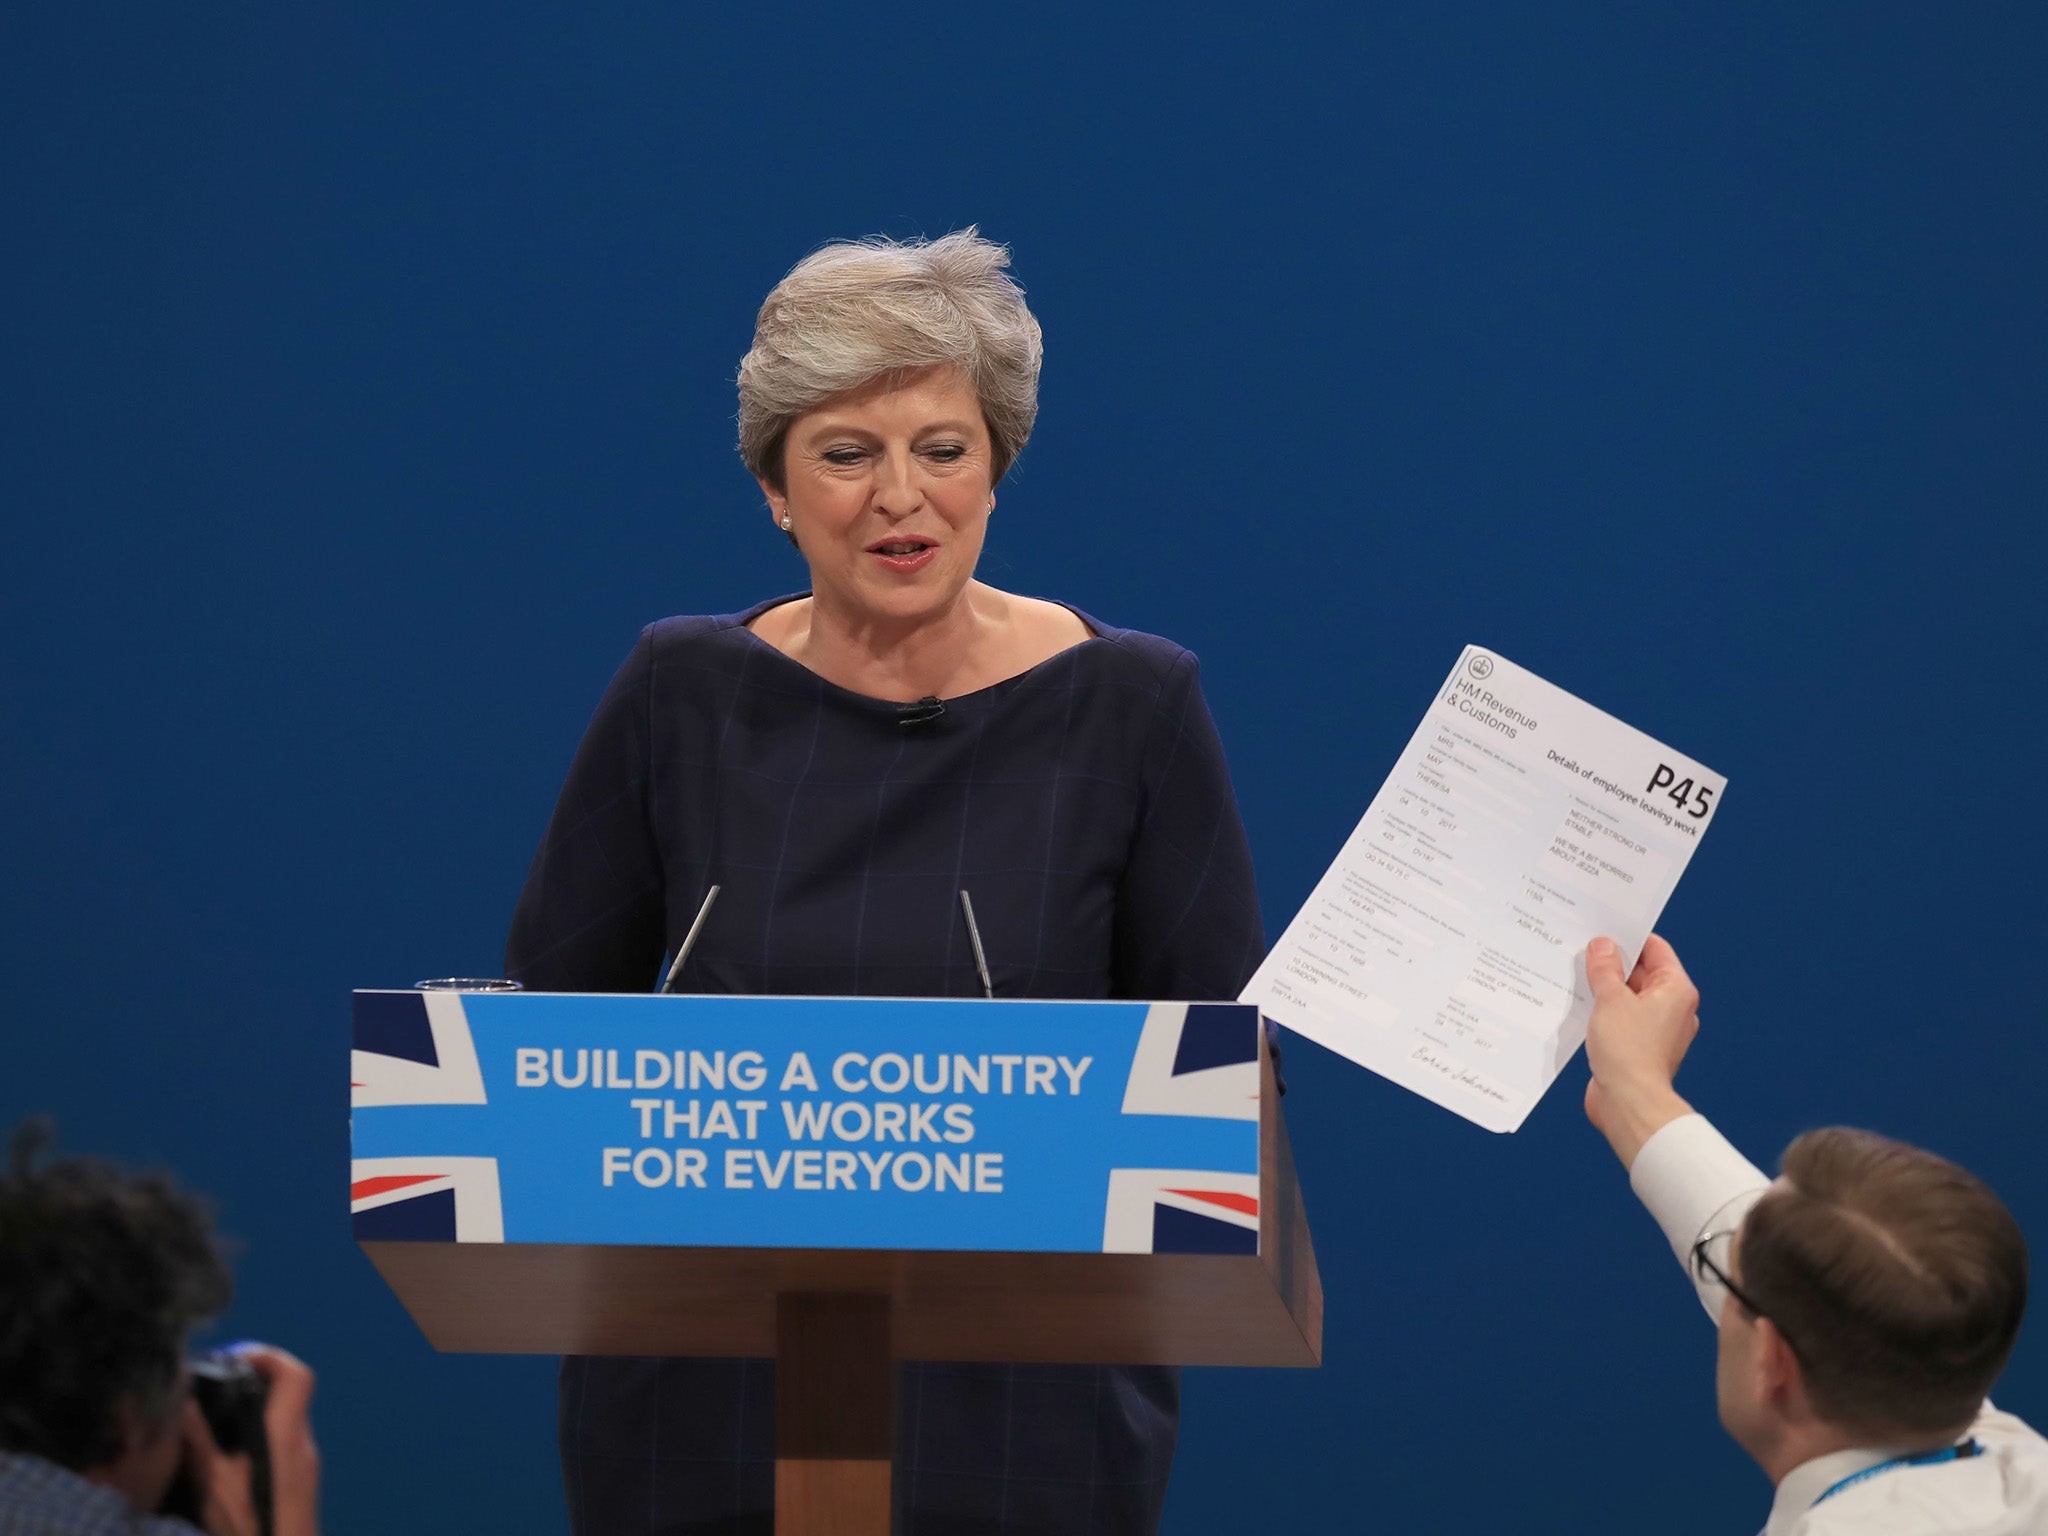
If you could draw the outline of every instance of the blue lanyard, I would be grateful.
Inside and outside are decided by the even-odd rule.
[[[1910,1456],[1894,1457],[1839,1480],[1823,1492],[1814,1502],[1814,1507],[1847,1488],[1893,1469],[1943,1463],[1980,1455],[1980,1448],[1971,1437],[1959,1445]]]

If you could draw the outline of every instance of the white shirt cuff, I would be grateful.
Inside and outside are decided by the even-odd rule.
[[[1768,1177],[1734,1148],[1702,1115],[1685,1115],[1661,1127],[1644,1143],[1629,1171],[1631,1186],[1664,1233],[1681,1265],[1689,1268],[1692,1247],[1705,1234],[1739,1226],[1741,1219],[1769,1185]],[[1701,1302],[1711,1316],[1718,1318],[1724,1291],[1710,1280],[1698,1286]]]

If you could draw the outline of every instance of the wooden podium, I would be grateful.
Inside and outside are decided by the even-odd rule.
[[[885,1533],[889,1527],[896,1363],[902,1359],[1312,1367],[1321,1355],[1322,1292],[1260,1020],[1250,1006],[849,999],[748,999],[385,992],[357,994],[352,1210],[361,1247],[438,1350],[776,1358],[778,1532]]]

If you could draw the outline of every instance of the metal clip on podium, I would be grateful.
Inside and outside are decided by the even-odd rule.
[[[446,1351],[775,1357],[777,1364],[777,1533],[888,1531],[896,1364],[900,1359],[1312,1367],[1321,1355],[1321,1287],[1257,1009],[1235,1004],[612,996],[442,990],[355,994],[352,1204],[355,1237],[433,1345]]]

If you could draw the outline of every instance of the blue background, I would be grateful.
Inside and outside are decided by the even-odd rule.
[[[1704,988],[1704,1035],[1680,1084],[1762,1162],[1805,1126],[1853,1121],[1925,1143],[1984,1173],[2048,1243],[2043,1081],[2042,518],[2048,495],[2048,11],[2038,5],[1077,7],[14,5],[0,9],[0,694],[5,1048],[0,1120],[53,1110],[73,1147],[168,1163],[214,1195],[243,1248],[232,1332],[278,1338],[319,1365],[330,1530],[560,1530],[549,1361],[434,1356],[349,1242],[344,1207],[348,989],[495,970],[512,902],[583,722],[641,623],[665,613],[731,610],[804,581],[732,452],[732,375],[761,295],[824,238],[980,226],[1009,243],[1049,340],[1039,433],[1003,492],[982,574],[1193,646],[1232,762],[1275,936],[1387,772],[1461,644],[1481,642],[1729,775],[1728,797],[1664,921]],[[1298,1041],[1288,1107],[1331,1305],[1326,1365],[1316,1373],[1191,1373],[1168,1529],[1219,1532],[1255,1519],[1391,1530],[1608,1529],[1752,1530],[1768,1489],[1714,1422],[1711,1330],[1578,1106],[1578,1064],[1515,1137],[1492,1137]],[[2048,1321],[2036,1318],[1999,1394],[2048,1422]]]

